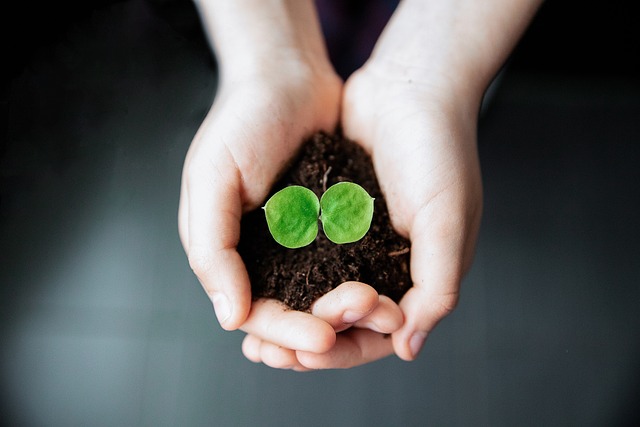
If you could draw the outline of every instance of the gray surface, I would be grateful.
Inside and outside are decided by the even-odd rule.
[[[639,192],[640,92],[637,81],[526,78],[507,73],[481,123],[480,139],[485,185],[485,212],[475,265],[465,281],[461,306],[434,331],[419,361],[407,363],[391,358],[353,370],[299,374],[274,370],[247,362],[240,353],[241,333],[226,333],[217,326],[210,304],[189,269],[177,237],[176,218],[180,170],[189,143],[215,94],[215,79],[203,42],[187,39],[139,2],[126,2],[98,12],[71,31],[62,43],[36,54],[23,74],[11,83],[7,147],[2,159],[0,306],[0,415],[7,424],[28,426],[113,425],[407,426],[430,425],[630,425],[640,417],[635,407],[640,390],[640,262]]]

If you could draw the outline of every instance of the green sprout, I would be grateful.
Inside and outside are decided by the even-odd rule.
[[[310,244],[318,234],[318,218],[322,223],[324,232],[328,239],[337,244],[353,243],[363,238],[369,229],[372,220],[374,207],[374,199],[360,186],[354,183],[342,182],[329,187],[319,200],[311,190],[300,186],[292,186],[284,188],[273,195],[267,202],[264,207],[268,228],[276,242],[288,248],[299,248]]]

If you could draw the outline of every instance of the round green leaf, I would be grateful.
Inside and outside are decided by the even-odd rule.
[[[264,207],[268,227],[274,239],[280,244],[288,248],[299,248],[310,244],[318,234],[318,218],[320,206],[317,196],[309,189],[299,186],[289,186],[275,193],[267,202]]]
[[[368,231],[372,220],[374,205],[374,199],[360,186],[354,183],[346,182],[341,182],[330,187],[323,195],[320,201],[322,212],[321,219],[324,231],[329,240],[338,244],[351,243],[360,240]]]

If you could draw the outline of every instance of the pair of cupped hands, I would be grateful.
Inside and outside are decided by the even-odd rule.
[[[446,75],[439,81],[409,79],[395,68],[370,61],[343,83],[330,66],[317,67],[297,61],[280,61],[276,68],[236,74],[233,79],[222,79],[212,108],[197,133],[185,160],[179,212],[180,236],[191,266],[212,302],[220,325],[227,330],[240,329],[246,333],[241,350],[249,360],[273,367],[301,371],[317,369],[353,367],[394,354],[406,361],[415,359],[432,329],[458,302],[461,279],[471,263],[481,215],[481,182],[476,143],[478,96],[465,97],[448,86]],[[396,231],[411,241],[410,266],[413,286],[397,304],[365,283],[345,282],[317,300],[309,312],[290,311],[278,301],[267,299],[252,300],[250,283],[246,268],[236,249],[239,240],[241,215],[263,205],[272,185],[307,137],[320,130],[332,133],[340,123],[346,137],[358,143],[370,154]]]

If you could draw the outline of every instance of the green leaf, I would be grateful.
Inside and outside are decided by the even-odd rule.
[[[374,205],[374,199],[359,185],[349,182],[341,182],[330,187],[322,196],[320,202],[322,213],[321,219],[324,231],[329,240],[338,244],[351,243],[360,240],[369,230],[373,215]]]
[[[288,248],[298,248],[308,245],[316,238],[318,231],[318,219],[320,208],[320,204],[316,195],[309,189],[299,186],[289,186],[275,193],[267,202],[264,207],[268,227],[274,239],[280,244]]]

